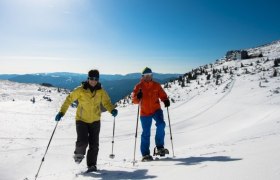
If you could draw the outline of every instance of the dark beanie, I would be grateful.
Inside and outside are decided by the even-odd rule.
[[[142,72],[142,75],[147,74],[148,74],[152,73],[152,70],[150,69],[151,68],[145,67]]]
[[[94,70],[90,70],[88,73],[88,77],[92,77],[99,78],[99,71],[95,69]]]

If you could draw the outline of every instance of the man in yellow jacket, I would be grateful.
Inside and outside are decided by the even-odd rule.
[[[96,171],[97,169],[96,165],[99,148],[100,119],[101,115],[101,104],[106,108],[108,112],[111,112],[112,116],[116,117],[118,113],[111,101],[106,91],[102,89],[101,84],[99,81],[99,71],[95,69],[88,72],[88,80],[82,83],[82,85],[73,90],[67,97],[55,119],[56,121],[60,121],[65,114],[67,110],[72,103],[77,100],[78,101],[78,105],[76,113],[76,128],[77,136],[76,147],[74,153],[74,158],[75,162],[79,164],[83,159],[86,152],[87,146],[89,146],[87,153],[87,164],[88,168],[87,172]]]

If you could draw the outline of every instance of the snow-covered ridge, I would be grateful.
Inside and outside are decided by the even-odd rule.
[[[257,53],[262,53],[263,55],[263,56],[271,58],[269,59],[279,58],[280,56],[280,39],[279,41],[275,41],[269,44],[254,48],[247,49],[248,53],[252,54]]]
[[[213,63],[204,65],[192,70],[191,72],[187,72],[184,76],[170,82],[165,83],[163,86],[172,102],[183,101],[189,100],[199,94],[208,90],[214,90],[218,91],[225,86],[235,78],[235,76],[239,76],[249,74],[253,75],[258,74],[259,77],[266,78],[270,78],[275,72],[279,74],[279,68],[274,67],[274,60],[280,57],[280,40],[265,45],[250,49],[246,49],[250,55],[251,54],[262,53],[264,57],[248,59],[227,61],[223,60],[217,61]],[[132,104],[131,97],[129,94],[127,97],[119,101],[118,104],[119,107],[125,107]]]
[[[42,100],[45,99],[44,96],[51,96],[52,93],[56,95],[59,94],[69,94],[69,90],[61,89],[62,88],[47,87],[36,84],[17,83],[6,80],[0,80],[0,102],[7,101],[24,101],[32,99],[33,97],[38,100]]]

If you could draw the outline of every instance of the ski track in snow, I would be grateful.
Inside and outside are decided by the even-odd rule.
[[[194,119],[200,116],[208,111],[213,108],[226,97],[229,95],[234,85],[235,81],[235,79],[231,81],[230,84],[231,84],[229,90],[219,99],[211,105],[209,106],[205,109],[190,117],[187,117],[185,121],[183,122],[174,123],[172,126],[179,126],[186,121],[193,119]]]

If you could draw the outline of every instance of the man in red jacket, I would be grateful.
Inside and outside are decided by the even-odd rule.
[[[163,156],[169,153],[167,149],[164,148],[165,126],[166,126],[163,115],[163,112],[160,105],[160,100],[164,102],[165,107],[170,107],[170,102],[165,92],[159,83],[153,81],[152,76],[152,70],[146,66],[142,73],[142,78],[140,82],[135,86],[133,91],[132,98],[134,104],[140,104],[141,109],[140,114],[140,118],[143,131],[141,137],[141,143],[140,147],[142,155],[143,156],[142,161],[149,161],[154,159],[150,154],[150,139],[152,120],[153,118],[156,122],[156,130],[155,141],[156,147],[153,155],[158,155]]]

